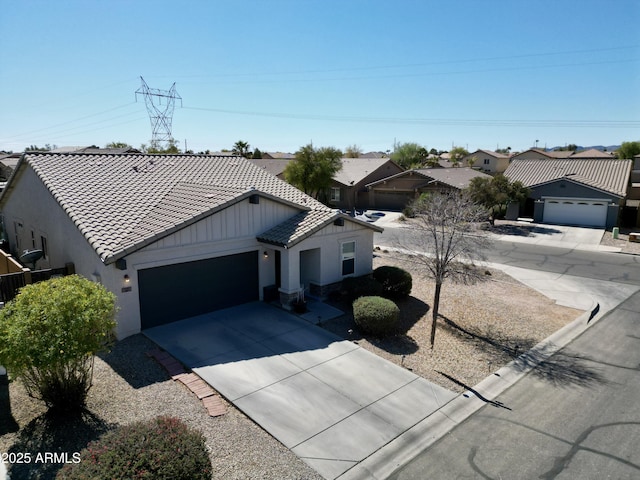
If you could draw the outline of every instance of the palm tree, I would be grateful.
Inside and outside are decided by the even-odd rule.
[[[232,151],[235,155],[245,156],[246,157],[250,146],[247,142],[240,140],[234,144]]]

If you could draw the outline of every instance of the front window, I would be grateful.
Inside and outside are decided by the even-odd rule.
[[[350,275],[355,273],[355,241],[343,243],[341,247],[342,271],[342,275],[345,276]]]
[[[340,200],[340,188],[334,187],[331,188],[330,200],[332,201],[339,202]]]

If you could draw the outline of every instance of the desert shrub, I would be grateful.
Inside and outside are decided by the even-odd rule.
[[[412,285],[412,277],[410,273],[403,269],[395,266],[380,266],[373,271],[373,278],[381,284],[383,288],[382,296],[392,299],[400,299],[406,297],[411,293]]]
[[[408,218],[415,218],[416,214],[415,210],[411,204],[408,205],[403,208],[402,213],[402,214],[405,220]]]
[[[45,402],[48,407],[60,410],[76,410],[83,407],[92,381],[94,355],[107,348],[113,337],[112,333],[115,326],[115,296],[100,285],[77,275],[73,275],[45,281],[23,287],[18,295],[0,311],[0,364],[4,365],[12,378],[21,378],[28,394]]]
[[[158,417],[149,421],[134,423],[109,432],[96,441],[90,443],[80,454],[80,463],[69,463],[57,473],[56,480],[106,479],[173,480],[211,480],[212,469],[204,438],[201,433],[188,427],[178,419],[169,417]]]
[[[399,309],[393,301],[379,296],[363,296],[354,301],[353,306],[353,310],[354,320],[357,326],[367,333],[377,336],[383,336],[393,332],[397,327],[399,319]]]
[[[342,280],[342,289],[351,300],[364,296],[378,296],[382,294],[382,285],[370,276],[355,277],[348,277]]]

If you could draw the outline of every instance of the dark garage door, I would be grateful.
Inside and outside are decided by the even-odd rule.
[[[251,301],[258,300],[258,252],[254,251],[245,253],[165,266],[139,270],[138,279],[142,329],[148,328]]]

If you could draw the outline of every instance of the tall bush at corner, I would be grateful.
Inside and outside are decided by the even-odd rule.
[[[373,278],[383,286],[382,295],[388,298],[395,299],[400,299],[406,297],[411,293],[412,285],[412,277],[410,273],[401,268],[393,266],[380,266],[373,271]]]
[[[106,350],[113,339],[113,330],[115,326],[115,296],[100,285],[77,275],[72,275],[25,286],[16,297],[0,311],[0,364],[4,365],[12,378],[21,378],[29,395],[42,399],[49,408],[65,411],[81,409],[85,404],[86,398],[92,379],[94,354]]]

